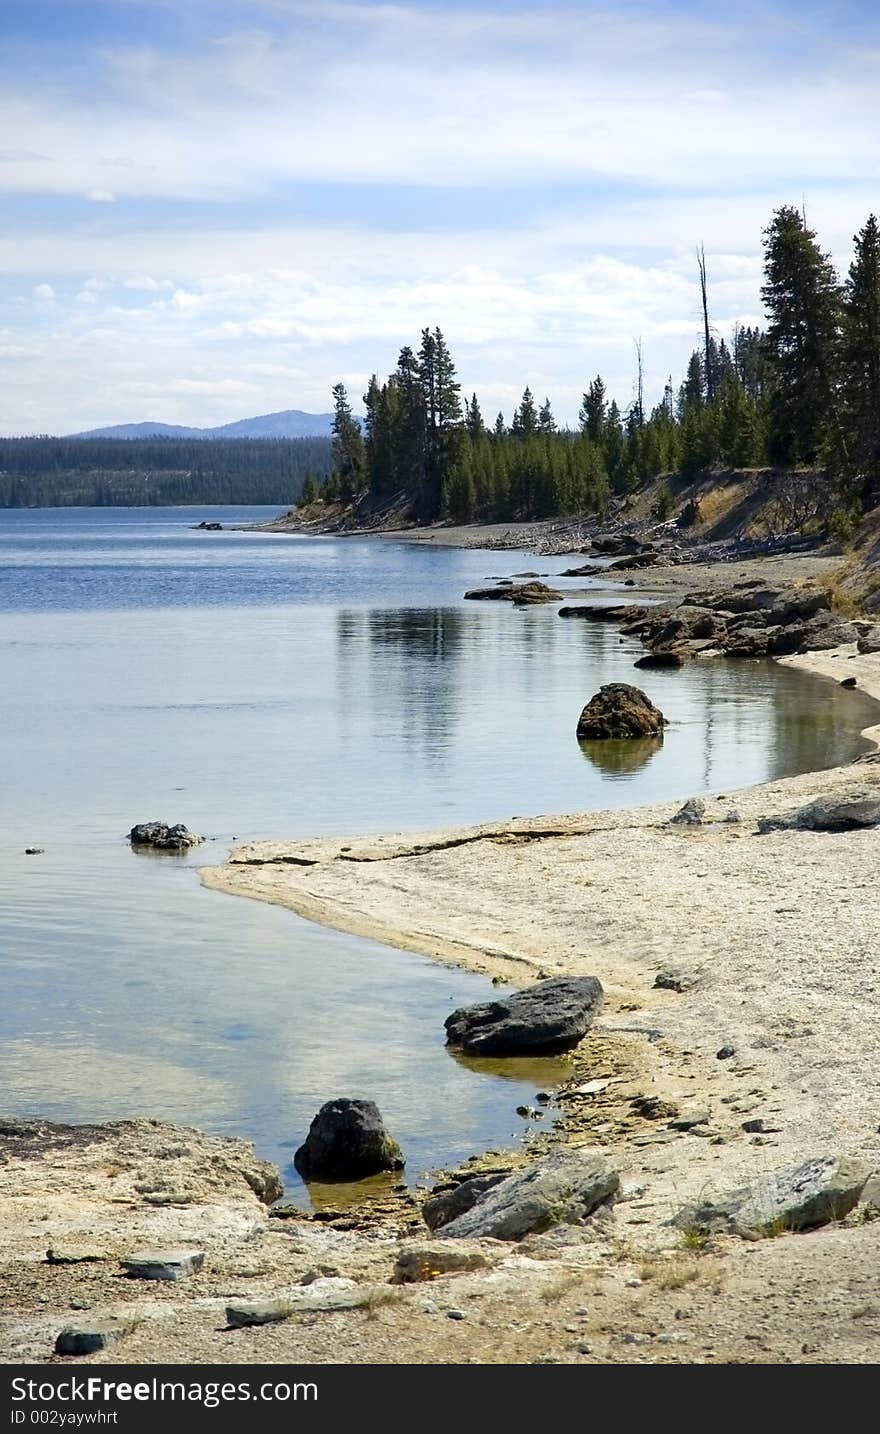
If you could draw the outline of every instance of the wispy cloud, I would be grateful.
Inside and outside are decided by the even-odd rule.
[[[709,253],[714,318],[719,329],[760,316],[760,231],[775,204],[807,197],[810,218],[842,264],[854,229],[880,201],[880,168],[875,139],[880,110],[880,19],[866,12],[856,33],[841,5],[832,15],[786,4],[735,8],[719,18],[649,0],[636,6],[301,3],[297,0],[195,0],[184,9],[131,0],[111,33],[73,42],[36,71],[8,64],[0,92],[0,123],[20,147],[0,151],[0,183],[11,219],[0,238],[0,275],[8,275],[7,322],[18,349],[41,354],[39,363],[8,362],[0,392],[0,428],[72,427],[114,418],[153,416],[196,422],[235,417],[247,393],[232,387],[246,371],[260,407],[326,407],[329,383],[392,365],[397,347],[428,321],[447,329],[467,385],[505,407],[526,381],[554,398],[562,418],[574,418],[583,383],[600,368],[624,402],[631,392],[632,338],[643,336],[653,386],[680,368],[699,324],[692,246],[703,239]]]

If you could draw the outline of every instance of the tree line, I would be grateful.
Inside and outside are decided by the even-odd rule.
[[[626,494],[660,475],[692,475],[719,467],[823,469],[836,501],[852,515],[880,500],[880,229],[873,214],[855,237],[852,262],[842,283],[800,209],[783,205],[763,233],[765,328],[736,326],[729,338],[719,338],[711,321],[711,293],[704,251],[697,254],[703,309],[703,334],[677,387],[669,377],[660,401],[647,411],[643,395],[641,344],[633,399],[622,411],[598,374],[584,392],[577,430],[557,426],[549,398],[539,404],[528,385],[508,424],[502,413],[487,423],[476,395],[464,400],[447,342],[439,329],[423,329],[419,348],[403,347],[395,369],[381,384],[374,374],[363,397],[366,415],[362,426],[354,416],[344,384],[334,387],[333,468],[323,488],[307,483],[302,501],[409,498],[417,519],[506,520],[603,511],[612,495]]]
[[[160,437],[149,439],[24,437],[0,439],[0,507],[55,506],[154,506],[180,504],[291,504],[299,498],[304,483],[322,481],[332,470],[331,440],[324,438],[278,439],[184,439]]]

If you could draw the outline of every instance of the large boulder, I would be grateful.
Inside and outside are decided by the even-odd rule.
[[[870,1166],[856,1159],[829,1155],[812,1158],[800,1165],[772,1172],[761,1180],[716,1198],[704,1198],[679,1212],[671,1222],[679,1228],[739,1235],[744,1238],[759,1238],[767,1235],[816,1227],[841,1218],[855,1207],[872,1172]]]
[[[840,832],[874,827],[880,825],[880,797],[868,790],[854,789],[845,793],[819,798],[793,811],[776,816],[760,819],[758,823],[758,832],[765,833],[788,829],[827,832]]]
[[[778,629],[770,639],[769,650],[772,655],[783,655],[833,649],[857,641],[858,633],[853,623],[843,620],[828,612],[821,612],[805,621],[796,621]]]
[[[182,823],[171,825],[163,822],[155,821],[135,825],[129,832],[129,841],[133,847],[148,847],[159,850],[182,851],[202,843],[204,838],[192,832]]]
[[[531,1233],[538,1233],[560,1224],[582,1223],[601,1205],[610,1200],[619,1189],[619,1175],[601,1151],[590,1149],[552,1151],[534,1164],[514,1173],[479,1196],[471,1208],[442,1226],[442,1235],[454,1238],[488,1238],[518,1240]]]
[[[507,1177],[505,1173],[497,1173],[476,1176],[463,1180],[451,1187],[434,1193],[425,1203],[422,1208],[422,1215],[429,1229],[433,1231],[449,1223],[460,1215],[471,1209],[487,1190],[498,1184]]]
[[[602,622],[619,623],[636,621],[645,617],[649,610],[647,608],[634,605],[610,605],[582,604],[574,606],[564,606],[559,609],[558,616],[566,618],[577,618],[592,622]]]
[[[340,1098],[324,1104],[312,1122],[305,1142],[295,1151],[294,1166],[305,1180],[324,1181],[354,1181],[383,1172],[402,1170],[405,1162],[401,1149],[388,1132],[376,1104],[367,1100]]]
[[[578,721],[577,738],[588,740],[643,737],[662,734],[667,720],[642,690],[629,684],[611,683],[603,686],[584,708]]]
[[[483,1056],[515,1055],[565,1051],[577,1045],[587,1032],[601,1006],[602,986],[598,979],[589,976],[551,978],[508,996],[483,1004],[457,1009],[445,1021],[448,1044],[458,1046],[467,1054]]]

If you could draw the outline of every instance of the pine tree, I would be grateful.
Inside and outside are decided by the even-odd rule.
[[[814,231],[808,229],[800,212],[790,205],[777,210],[765,233],[765,282],[761,292],[769,318],[767,341],[773,376],[773,387],[770,399],[770,455],[774,462],[789,463],[815,463],[831,417],[834,363],[840,313],[840,289],[830,259],[819,249]]]
[[[538,414],[538,428],[539,432],[549,435],[557,432],[557,426],[553,415],[549,397],[547,397]]]
[[[880,498],[880,225],[872,214],[854,239],[854,254],[845,287],[841,353],[841,430],[846,442],[837,462],[850,487],[873,504]]]
[[[502,439],[507,435],[507,430],[504,418],[503,412],[499,411],[497,415],[493,428],[493,436],[497,439]]]
[[[336,489],[340,500],[348,503],[363,492],[365,471],[364,448],[360,427],[354,418],[344,384],[340,382],[333,387],[334,411],[332,448]]]
[[[579,415],[581,430],[596,444],[602,444],[606,417],[606,392],[604,382],[599,374],[595,379],[590,383],[588,391],[584,393]]]
[[[478,440],[485,432],[485,427],[476,393],[473,393],[470,402],[465,403],[465,424],[469,437],[474,441]]]
[[[526,386],[519,406],[514,413],[510,433],[521,439],[528,439],[536,433],[538,428],[538,418],[536,406],[530,388]]]

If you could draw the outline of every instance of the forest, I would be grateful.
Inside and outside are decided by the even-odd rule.
[[[697,252],[703,320],[702,339],[677,386],[670,377],[658,402],[648,409],[643,392],[641,344],[637,343],[633,399],[622,412],[599,374],[586,385],[577,429],[558,428],[549,399],[539,402],[527,386],[509,424],[502,413],[487,419],[476,396],[463,400],[452,356],[441,330],[423,330],[418,351],[404,346],[395,369],[382,384],[374,374],[364,395],[365,423],[355,419],[344,385],[334,387],[333,468],[322,489],[310,480],[304,487],[303,503],[319,498],[346,503],[365,497],[379,504],[405,492],[418,520],[496,521],[604,511],[612,495],[624,495],[661,475],[694,475],[717,468],[813,469],[824,475],[828,510],[841,528],[853,525],[862,511],[880,501],[880,229],[873,214],[855,237],[852,261],[843,283],[799,209],[785,205],[776,210],[763,234],[765,327],[736,327],[728,337],[719,337],[711,317],[711,290],[704,251]]]
[[[150,506],[184,504],[291,504],[298,499],[304,483],[323,480],[331,470],[331,446],[328,438],[278,439],[97,439],[26,437],[0,439],[0,507],[87,506]]]

